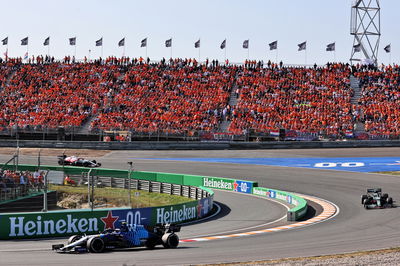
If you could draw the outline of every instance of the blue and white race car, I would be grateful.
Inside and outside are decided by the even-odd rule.
[[[143,225],[129,225],[125,223],[122,223],[121,228],[115,229],[107,229],[100,234],[92,235],[74,235],[69,238],[67,245],[61,244],[53,245],[52,249],[60,253],[80,253],[87,252],[100,253],[108,250],[125,248],[140,247],[144,246],[151,250],[157,245],[162,245],[166,248],[176,248],[179,243],[179,238],[175,233],[180,231],[180,226],[168,224],[164,225],[155,225],[151,231],[146,229]]]

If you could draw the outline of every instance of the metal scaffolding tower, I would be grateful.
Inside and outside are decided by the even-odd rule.
[[[352,64],[366,59],[366,62],[377,64],[378,51],[381,33],[380,26],[380,7],[379,0],[357,0],[353,2],[351,10],[351,25],[350,34],[355,36],[354,38],[350,60]]]

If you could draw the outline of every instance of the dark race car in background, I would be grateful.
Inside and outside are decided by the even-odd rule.
[[[393,206],[393,199],[386,193],[382,193],[382,189],[380,188],[370,188],[372,189],[367,189],[367,194],[363,195],[362,194],[361,202],[363,205],[365,209],[380,208],[394,207]]]
[[[119,229],[107,229],[100,234],[94,235],[74,235],[69,238],[67,245],[62,244],[54,245],[53,244],[52,249],[60,253],[80,253],[87,252],[100,253],[108,250],[138,247],[146,247],[149,249],[153,249],[156,245],[161,245],[165,248],[176,248],[179,243],[179,238],[175,233],[180,231],[180,225],[157,225],[148,230],[142,225],[130,225],[123,223]]]
[[[58,156],[58,164],[61,165],[73,166],[88,167],[94,168],[95,167],[100,167],[101,165],[102,164],[95,161],[97,160],[90,160],[75,156],[74,156],[60,155],[62,156]]]

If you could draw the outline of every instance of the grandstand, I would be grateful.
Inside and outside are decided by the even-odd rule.
[[[378,68],[335,63],[311,67],[294,67],[253,61],[249,61],[242,65],[220,64],[216,61],[200,63],[193,59],[179,59],[157,62],[149,62],[142,59],[117,58],[113,57],[92,62],[79,62],[66,58],[60,62],[52,60],[43,60],[39,57],[26,64],[15,58],[0,64],[0,124],[2,137],[21,137],[21,133],[55,132],[61,126],[68,132],[98,136],[92,138],[98,140],[106,132],[129,131],[132,136],[172,136],[211,139],[215,136],[227,135],[231,139],[244,139],[243,136],[254,136],[259,140],[276,138],[280,135],[288,140],[357,138],[386,139],[399,137],[399,69],[397,65]]]

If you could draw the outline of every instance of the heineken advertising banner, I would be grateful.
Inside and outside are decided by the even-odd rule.
[[[260,187],[254,187],[253,190],[253,194],[283,201],[288,203],[289,204],[294,205],[294,207],[289,210],[287,216],[289,221],[294,221],[302,217],[306,214],[307,210],[307,201],[304,199],[291,193],[283,191],[272,189]]]
[[[94,234],[109,228],[116,228],[120,227],[122,221],[134,224],[153,225],[160,223],[180,223],[204,217],[211,211],[213,204],[213,199],[210,197],[203,199],[182,204],[150,208],[132,209],[119,209],[101,210],[59,211],[42,213],[38,212],[34,213],[20,213],[0,215],[0,239],[19,239],[49,237],[64,236],[78,234]]]
[[[242,193],[246,193],[251,194],[252,190],[256,183],[249,181],[238,180],[225,178],[213,177],[203,177],[203,184],[201,184],[205,187],[217,189],[233,191]]]

